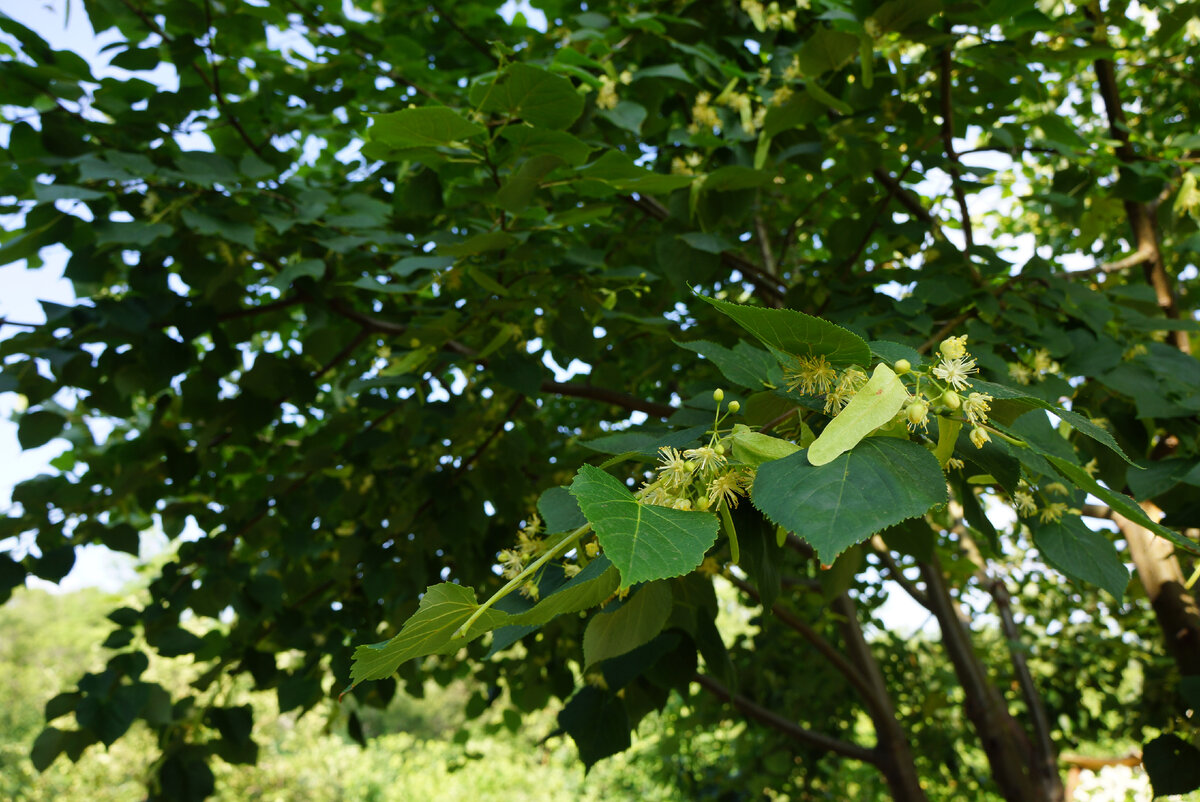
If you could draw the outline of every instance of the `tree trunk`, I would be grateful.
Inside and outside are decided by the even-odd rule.
[[[841,627],[850,659],[862,674],[872,691],[868,706],[876,734],[877,742],[874,750],[878,758],[877,764],[887,783],[896,802],[924,802],[927,798],[920,783],[908,737],[897,720],[895,708],[890,697],[885,679],[863,635],[858,618],[857,606],[846,592],[834,599],[833,608],[842,618]]]
[[[1036,753],[1026,734],[1008,711],[1004,698],[988,679],[986,668],[973,649],[969,633],[945,582],[936,556],[932,562],[919,564],[926,587],[931,609],[939,622],[943,643],[964,692],[965,699],[964,708],[975,729],[989,762],[993,777],[1003,797],[1009,802],[1062,802],[1062,783],[1054,789],[1039,781],[1034,768],[1038,762]]]

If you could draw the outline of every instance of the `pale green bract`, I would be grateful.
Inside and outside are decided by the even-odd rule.
[[[845,408],[829,424],[807,451],[808,459],[813,466],[825,465],[855,446],[874,430],[889,423],[900,411],[908,394],[902,382],[889,367],[881,363],[876,368],[870,380],[858,391]]]

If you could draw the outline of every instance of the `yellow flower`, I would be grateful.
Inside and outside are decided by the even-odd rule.
[[[499,552],[498,557],[500,563],[504,569],[504,576],[511,579],[520,573],[523,569],[523,557],[519,552],[506,549]]]
[[[1034,498],[1032,494],[1024,490],[1017,490],[1012,495],[1012,499],[1014,507],[1018,515],[1022,517],[1027,517],[1033,515],[1037,510],[1037,506]]]
[[[976,362],[973,358],[965,357],[956,357],[954,358],[945,358],[933,368],[933,372],[936,377],[948,383],[956,390],[966,390],[971,386],[967,377],[971,374],[977,372]]]
[[[585,553],[589,558],[593,558],[597,557],[600,551],[600,547],[597,541],[593,540],[585,544],[584,549]]]
[[[994,399],[991,395],[977,392],[973,392],[963,401],[963,411],[970,423],[974,425],[979,425],[987,421],[987,413],[990,411],[990,402]]]
[[[1098,463],[1097,459],[1094,458],[1083,466],[1083,470],[1090,476],[1094,477],[1099,469]]]
[[[583,569],[578,565],[573,563],[564,564],[563,568],[564,576],[569,579],[574,577],[580,573]]]
[[[660,450],[660,458],[661,466],[658,472],[663,483],[667,488],[683,485],[690,481],[692,472],[695,466],[686,461],[676,448],[663,446]]]
[[[794,365],[784,370],[784,376],[788,389],[793,391],[797,389],[804,394],[808,395],[823,394],[829,392],[837,378],[837,373],[824,355],[796,357]]]
[[[723,500],[729,508],[736,508],[739,496],[745,494],[745,476],[738,471],[731,470],[714,478],[710,483],[708,489],[708,500],[713,504]]]
[[[605,74],[599,77],[601,84],[596,100],[597,106],[603,109],[612,109],[616,107],[619,101],[616,91],[616,82]]]
[[[967,355],[966,347],[965,346],[968,335],[963,335],[959,337],[950,337],[946,339],[940,344],[939,349],[942,355],[947,359],[959,359]]]
[[[1057,371],[1058,367],[1057,363],[1052,361],[1048,350],[1044,349],[1040,349],[1033,355],[1033,365],[1034,369],[1040,372],[1050,372]]]
[[[1058,522],[1068,510],[1068,505],[1062,502],[1054,502],[1047,505],[1040,513],[1039,518],[1042,523]]]
[[[537,584],[532,581],[527,581],[520,586],[520,593],[533,601],[537,601],[539,598],[540,592]]]
[[[1019,384],[1024,385],[1030,384],[1033,374],[1024,364],[1018,362],[1008,364],[1008,372],[1010,377]]]
[[[976,426],[971,431],[969,435],[970,440],[978,449],[982,448],[984,444],[990,441],[990,437],[986,429]]]
[[[718,468],[726,462],[726,458],[711,447],[705,446],[699,448],[689,449],[684,452],[683,456],[692,462],[697,470],[702,473],[708,473]]]
[[[1057,482],[1053,482],[1042,487],[1043,492],[1048,493],[1054,493],[1060,495],[1068,495],[1069,493],[1068,489],[1061,483]]]

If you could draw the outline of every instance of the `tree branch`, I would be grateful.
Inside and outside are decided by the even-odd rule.
[[[940,74],[941,114],[942,118],[941,133],[946,157],[950,163],[949,167],[952,189],[960,209],[962,228],[966,248],[969,252],[974,246],[973,233],[968,204],[962,182],[959,158],[954,149],[953,142],[953,106],[951,94],[953,65],[951,48],[947,47],[941,54]]]
[[[725,251],[720,254],[721,262],[727,269],[739,271],[763,296],[766,303],[775,308],[782,307],[784,292],[780,287],[777,279],[748,260],[730,251]],[[639,194],[636,198],[631,195],[621,195],[622,199],[646,216],[660,222],[670,218],[670,211],[654,198]]]
[[[248,307],[219,315],[216,319],[221,322],[268,313],[304,303],[305,298],[299,297],[293,297],[255,306]]]
[[[629,394],[605,388],[585,384],[563,383],[547,380],[542,382],[540,388],[542,392],[605,402],[632,411],[639,411],[655,417],[667,418],[679,410],[672,406],[638,398]]]
[[[765,725],[805,745],[873,765],[877,765],[878,759],[875,753],[865,748],[843,740],[804,728],[739,694],[732,693],[723,685],[711,677],[697,673],[692,679],[714,695],[727,701],[748,718]]]
[[[867,542],[870,547],[889,573],[891,579],[899,584],[908,594],[912,598],[927,609],[931,609],[927,594],[919,589],[914,582],[905,577],[901,568],[892,556],[886,544],[879,535],[875,535]]]
[[[466,41],[476,50],[488,58],[493,64],[497,64],[496,57],[486,45],[477,39],[463,28],[436,3],[430,2],[429,7],[436,13],[439,18],[443,20],[459,34]]]
[[[800,634],[852,685],[869,709],[874,709],[879,700],[875,698],[875,692],[856,668],[824,638],[805,622],[778,603],[770,608],[772,613],[782,623]],[[729,582],[755,600],[761,602],[761,598],[755,588],[745,581],[730,574],[724,576]]]
[[[982,586],[991,596],[1001,621],[1011,662],[1025,703],[1034,736],[1032,746],[1036,749],[1037,763],[1035,767],[1041,776],[1043,785],[1061,790],[1062,781],[1057,768],[1057,759],[1051,731],[1051,725],[1046,709],[1031,672],[1022,645],[1022,634],[1016,623],[1012,610],[1011,596],[1003,579],[988,572],[986,561],[972,537],[965,530],[959,534],[961,543],[969,558],[977,567],[976,576]]]

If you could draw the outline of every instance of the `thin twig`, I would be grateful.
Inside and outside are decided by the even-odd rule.
[[[968,205],[963,187],[959,160],[953,145],[953,107],[951,94],[952,82],[952,57],[951,48],[942,51],[941,64],[941,79],[940,83],[941,95],[942,137],[946,156],[950,163],[949,168],[953,192],[960,208],[962,229],[966,248],[969,252],[973,248],[974,240]]]
[[[801,727],[740,694],[733,693],[718,681],[708,676],[697,673],[692,679],[714,695],[727,701],[748,718],[770,727],[800,743],[872,765],[878,765],[878,756],[870,750],[852,743]]]

